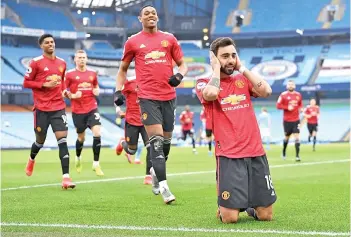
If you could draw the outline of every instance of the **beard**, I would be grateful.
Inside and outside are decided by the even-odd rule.
[[[229,76],[233,74],[234,70],[235,69],[226,69],[226,68],[221,66],[220,71],[225,74]]]
[[[289,93],[290,92],[293,92],[294,90],[294,88],[288,88]]]

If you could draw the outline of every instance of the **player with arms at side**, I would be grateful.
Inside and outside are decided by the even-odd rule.
[[[239,212],[246,210],[248,214],[258,220],[267,221],[272,220],[273,212],[273,204],[276,200],[276,195],[270,174],[268,162],[263,148],[258,125],[250,96],[259,97],[267,97],[271,95],[272,91],[268,83],[242,65],[238,56],[233,40],[228,37],[221,37],[213,41],[210,47],[210,60],[213,71],[212,79],[199,79],[195,88],[200,101],[213,116],[213,129],[216,145],[215,149],[217,165],[217,172],[218,210],[217,214],[223,223],[237,223],[239,216]],[[237,75],[232,75],[234,71],[239,71]]]
[[[166,176],[166,161],[169,154],[176,110],[176,94],[175,89],[180,83],[187,71],[187,67],[184,61],[182,51],[176,39],[172,34],[160,31],[157,28],[158,17],[156,9],[148,4],[140,9],[139,20],[142,24],[143,30],[131,37],[125,42],[124,51],[116,82],[115,103],[117,106],[121,104],[122,88],[126,79],[126,74],[130,64],[133,59],[135,60],[135,65],[137,81],[139,103],[142,115],[142,121],[149,137],[150,149],[150,154],[152,161],[151,173],[153,181],[152,190],[155,195],[161,194],[165,203],[168,204],[174,201],[175,197],[171,192],[167,183]],[[173,61],[178,66],[179,72],[173,75]]]
[[[65,109],[66,105],[64,101],[63,97],[66,92],[65,88],[64,77],[66,69],[66,62],[55,55],[55,42],[53,36],[49,34],[45,34],[40,37],[38,42],[40,47],[43,51],[43,55],[36,57],[31,61],[24,78],[23,86],[26,88],[32,89],[33,93],[34,106],[33,110],[34,116],[34,128],[36,140],[32,145],[28,162],[26,168],[26,172],[27,176],[31,176],[35,165],[35,157],[43,146],[46,139],[48,129],[50,124],[58,143],[59,151],[59,157],[61,161],[62,172],[63,174],[62,188],[66,189],[75,187],[69,176],[69,153],[67,145],[67,129],[68,131],[67,120]]]
[[[152,166],[150,155],[150,150],[149,139],[146,131],[141,119],[140,106],[139,108],[137,93],[137,83],[135,78],[131,79],[126,79],[122,92],[124,96],[126,101],[125,124],[125,137],[122,137],[118,144],[116,148],[116,154],[119,155],[121,154],[123,150],[128,154],[127,156],[129,163],[132,163],[130,155],[134,155],[137,153],[139,136],[140,135],[142,139],[147,150],[146,161],[146,175],[144,179],[144,184],[151,184],[151,179],[150,170]],[[116,111],[121,111],[119,107],[123,103],[116,107]]]
[[[301,94],[295,90],[296,86],[294,81],[289,80],[287,84],[287,91],[281,93],[276,104],[276,108],[284,111],[283,119],[283,123],[285,136],[283,143],[283,148],[282,157],[285,161],[286,157],[286,150],[289,140],[289,139],[292,134],[295,138],[296,162],[301,161],[299,154],[300,150],[300,140],[299,136],[300,130],[300,121],[299,114],[303,107],[302,98]]]
[[[65,78],[66,85],[70,92],[67,97],[71,100],[72,112],[72,116],[78,137],[76,143],[76,155],[75,164],[77,172],[80,173],[82,169],[81,155],[85,139],[85,129],[90,128],[93,134],[93,142],[92,149],[94,158],[93,159],[93,164],[92,168],[99,177],[104,175],[99,163],[101,144],[101,128],[100,115],[97,106],[97,102],[95,96],[99,96],[99,89],[97,76],[97,72],[87,68],[87,53],[83,50],[77,50],[74,59],[76,66],[76,68],[67,71]]]
[[[206,135],[206,139],[208,143],[208,155],[211,156],[212,156],[212,145],[213,141],[212,132],[212,117],[211,113],[206,110],[205,106],[203,106],[203,108],[200,114],[200,118],[203,124],[203,130],[204,130]]]
[[[181,124],[182,130],[182,140],[185,141],[187,137],[188,134],[192,140],[193,152],[194,154],[198,154],[197,153],[195,146],[195,142],[193,128],[193,118],[194,114],[191,110],[190,112],[190,106],[186,104],[185,109],[180,115],[179,118]]]
[[[304,116],[307,121],[307,127],[309,132],[308,141],[309,142],[311,141],[311,137],[313,137],[313,151],[315,151],[316,139],[316,137],[318,129],[318,121],[320,114],[320,109],[318,105],[316,104],[316,100],[313,98],[311,98],[310,101],[310,105],[307,106],[304,111]]]

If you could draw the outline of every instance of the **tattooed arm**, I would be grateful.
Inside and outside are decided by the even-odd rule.
[[[260,97],[264,97],[264,98],[268,97],[272,94],[272,90],[269,84],[262,78],[256,74],[247,69],[242,66],[239,71],[240,72],[251,82],[253,86],[252,91]]]
[[[203,96],[203,98],[207,101],[212,101],[216,100],[219,94],[220,90],[220,63],[216,56],[211,52],[210,53],[210,60],[213,71],[212,77],[211,78],[209,82],[204,88],[202,92]]]

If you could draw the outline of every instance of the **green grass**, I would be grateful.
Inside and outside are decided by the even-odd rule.
[[[302,145],[301,155],[302,161],[299,166],[275,167],[275,165],[294,164],[294,146],[288,146],[288,158],[285,162],[280,157],[281,147],[275,146],[267,154],[271,168],[271,172],[278,199],[274,207],[274,220],[270,222],[257,222],[242,213],[240,221],[234,225],[224,225],[215,218],[216,203],[215,172],[177,176],[170,176],[167,181],[177,199],[176,203],[169,206],[163,204],[162,197],[151,194],[151,187],[142,184],[143,178],[105,182],[78,184],[76,189],[64,191],[60,186],[54,186],[2,191],[2,223],[27,223],[119,226],[160,227],[176,228],[180,227],[233,230],[262,230],[293,231],[289,236],[301,236],[295,231],[342,232],[350,232],[350,162],[302,165],[306,163],[350,159],[349,144],[317,145],[317,152],[312,152],[311,145]],[[29,151],[2,151],[2,189],[14,187],[61,183],[61,169],[57,151],[41,151],[38,156],[36,166],[32,177],[27,177],[23,171]],[[288,236],[283,233],[272,234],[268,233],[225,233],[183,232],[168,230],[132,230],[44,227],[2,226],[2,236],[203,236]],[[207,156],[206,148],[200,148],[197,156],[192,154],[191,148],[172,148],[170,160],[167,164],[167,173],[177,173],[203,171],[212,171],[216,168],[214,159]],[[145,165],[129,165],[124,156],[117,157],[111,149],[102,149],[101,163],[105,176],[100,180],[122,177],[143,176],[145,172]],[[74,182],[99,179],[91,169],[92,161],[91,149],[86,148],[83,152],[83,170],[80,175],[75,172],[72,158],[71,165],[71,176]],[[70,151],[73,158],[75,151]]]

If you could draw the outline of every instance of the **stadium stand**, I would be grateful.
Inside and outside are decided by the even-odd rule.
[[[1,147],[2,149],[7,148],[30,148],[33,141],[34,141],[33,120],[33,114],[29,112],[2,112],[1,137],[2,138]],[[120,137],[124,134],[123,130],[114,124],[102,117],[101,119],[102,127],[102,145],[105,146],[114,147]],[[68,126],[70,131],[68,137],[68,147],[75,147],[76,137],[75,130],[72,119],[72,115],[69,113],[67,113],[68,119]],[[57,148],[57,143],[56,138],[52,132],[48,132],[48,135],[44,147],[49,148]],[[92,146],[92,139],[87,139],[85,143],[86,146]],[[92,132],[88,128],[87,133],[88,137],[92,137]]]
[[[351,73],[350,68],[351,70],[350,51],[350,44],[335,44],[331,45],[328,51],[322,55],[324,59],[317,79],[315,82],[317,84],[343,83],[349,83],[350,81]]]
[[[215,28],[212,29],[214,34],[232,33],[238,21],[237,16],[243,16],[240,32],[261,32],[284,31],[294,31],[297,29],[318,29],[327,28],[324,25],[325,21],[321,18],[322,11],[330,2],[330,0],[316,0],[310,1],[300,0],[288,1],[283,4],[277,4],[277,1],[273,0],[259,1],[237,0],[219,0],[218,3],[215,14]],[[340,20],[336,19],[328,28],[333,28],[350,27],[350,1],[346,0],[345,1],[341,0],[337,5],[340,10]],[[298,17],[290,12],[298,12]],[[337,18],[338,12],[335,18]]]
[[[50,30],[74,31],[75,29],[73,25],[68,16],[67,17],[61,8],[51,8],[44,5],[40,6],[27,3],[22,3],[18,4],[16,1],[8,0],[3,1],[10,7],[12,11],[13,11],[19,15],[24,26],[30,28],[34,28]],[[49,25],[45,19],[55,19],[55,21],[50,21]]]

